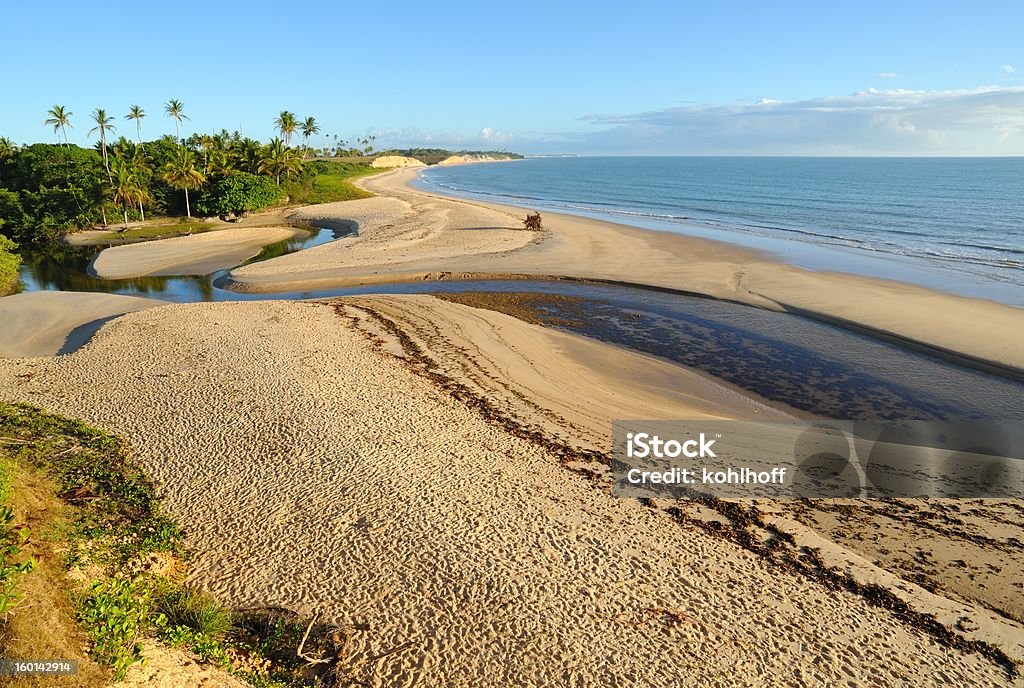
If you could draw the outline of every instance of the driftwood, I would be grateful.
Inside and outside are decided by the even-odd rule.
[[[313,627],[317,620],[317,616],[314,615],[308,625],[296,652],[297,657],[305,661],[310,664],[323,664],[331,661],[329,658],[313,657],[304,654],[304,647],[306,642]]]
[[[542,220],[539,212],[528,213],[524,223],[525,230],[538,231],[542,230]]]

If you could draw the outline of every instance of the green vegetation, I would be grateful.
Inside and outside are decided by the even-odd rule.
[[[233,623],[233,615],[207,594],[191,588],[171,588],[162,592],[158,602],[158,609],[163,614],[166,628],[185,627],[196,633],[205,635],[211,638],[222,638],[231,630]]]
[[[152,638],[187,651],[258,687],[279,688],[306,686],[319,679],[341,676],[339,664],[345,640],[322,625],[304,622],[288,612],[266,610],[234,615],[209,595],[184,585],[188,557],[181,528],[162,513],[154,484],[128,454],[120,439],[86,425],[22,405],[0,405],[0,548],[0,606],[0,651],[0,657],[55,656],[80,659],[79,685],[100,686],[123,677],[131,665],[142,659],[143,639]],[[304,655],[331,659],[313,666],[297,652],[301,644]],[[30,539],[25,525],[12,525],[25,518],[35,518]],[[22,551],[28,545],[38,554],[39,566]],[[88,655],[78,639],[83,630],[88,638]]]
[[[103,107],[92,110],[90,135],[97,139],[94,151],[69,143],[68,130],[73,128],[74,112],[59,104],[50,109],[44,122],[57,135],[57,144],[16,145],[7,139],[0,139],[0,233],[26,250],[48,246],[75,229],[109,225],[112,216],[118,218],[126,230],[131,222],[153,217],[191,216],[193,204],[200,213],[225,217],[258,210],[286,200],[302,203],[365,197],[347,181],[373,171],[365,162],[338,169],[320,167],[304,173],[310,138],[322,130],[314,117],[299,118],[292,112],[282,111],[274,123],[282,135],[265,144],[225,130],[212,134],[197,133],[181,138],[189,119],[183,102],[174,98],[164,105],[163,114],[174,122],[175,135],[144,142],[141,127],[148,114],[136,104],[123,117],[135,126],[135,140],[117,135],[116,119]],[[4,281],[7,264],[0,252],[0,288],[9,289]],[[301,134],[302,142],[294,148],[291,142]],[[363,150],[348,152],[369,153],[372,145]]]
[[[21,576],[32,571],[35,566],[35,560],[23,556],[22,549],[29,537],[29,528],[14,523],[15,517],[13,509],[6,504],[10,495],[5,495],[0,505],[0,620],[3,620],[18,602],[19,596],[16,589]],[[0,473],[0,479],[9,485],[0,486],[5,492],[9,492],[10,475]],[[5,471],[6,467],[0,467],[0,471]]]
[[[16,291],[18,287],[18,276],[21,259],[14,251],[18,245],[4,236],[0,235],[0,296],[4,296]]]
[[[281,189],[269,178],[242,172],[233,172],[208,185],[197,204],[197,210],[204,215],[216,215],[225,219],[230,215],[240,216],[247,212],[260,210],[276,203],[281,196]]]
[[[290,204],[313,204],[366,198],[373,195],[351,184],[354,180],[370,175],[380,173],[380,169],[361,164],[321,160],[307,162],[302,172],[294,179],[282,184],[282,188],[288,196]]]
[[[143,658],[140,640],[146,625],[149,613],[149,593],[143,585],[121,578],[113,578],[94,582],[89,593],[82,602],[78,617],[85,629],[92,645],[91,653],[97,661],[112,668],[116,680],[123,679],[129,667]]]

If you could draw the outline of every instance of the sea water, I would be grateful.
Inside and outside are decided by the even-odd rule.
[[[771,251],[789,262],[811,269],[837,270],[918,283],[930,287],[1024,306],[1024,158],[778,158],[756,157],[575,157],[567,158],[532,158],[512,162],[427,168],[416,183],[423,188],[446,194],[600,218],[632,225],[722,240]]]

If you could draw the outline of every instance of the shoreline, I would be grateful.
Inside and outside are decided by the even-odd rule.
[[[767,253],[714,240],[677,235],[575,216],[547,213],[543,233],[513,250],[500,246],[466,255],[422,255],[407,246],[405,255],[384,261],[360,254],[359,241],[378,237],[381,227],[370,218],[355,218],[361,233],[343,248],[328,246],[232,270],[224,288],[245,293],[266,293],[460,277],[576,279],[667,290],[727,300],[770,310],[795,312],[843,327],[844,322],[875,336],[882,336],[1017,377],[1024,375],[1024,355],[1017,333],[1024,331],[1024,310],[987,300],[957,296],[899,282],[841,273],[805,270],[788,264]],[[490,212],[505,228],[513,229],[526,209],[441,196],[408,185],[415,173],[402,170],[360,180],[359,184],[392,207],[390,223],[414,224],[416,217],[428,213]],[[343,207],[327,209],[317,206],[320,213],[338,213],[339,220],[349,212]],[[456,237],[461,228],[451,223],[438,233]]]
[[[806,240],[742,229],[743,224],[731,224],[728,216],[699,218],[663,216],[632,209],[603,209],[596,207],[559,207],[560,201],[537,200],[530,208],[545,213],[563,214],[691,238],[709,240],[770,254],[774,259],[802,269],[855,275],[904,283],[958,296],[988,300],[1024,309],[1024,284],[1004,281],[991,274],[974,272],[969,269],[970,263],[959,263],[953,260],[891,252],[838,242]],[[430,168],[422,168],[419,175],[409,183],[415,189],[455,200],[513,206],[522,200],[511,194],[451,189],[432,181]],[[769,230],[792,234],[793,228],[768,226]]]

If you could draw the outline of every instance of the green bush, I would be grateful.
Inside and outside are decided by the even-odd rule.
[[[78,616],[86,629],[92,644],[92,654],[99,662],[111,666],[117,680],[123,679],[129,666],[142,658],[142,646],[138,641],[148,625],[149,600],[144,588],[124,579],[112,579],[105,582],[94,582]]]
[[[20,257],[12,251],[17,248],[16,244],[6,237],[0,235],[0,296],[4,296],[14,292],[18,288]]]
[[[231,214],[237,215],[262,209],[274,204],[279,199],[279,190],[273,180],[268,177],[258,176],[244,172],[234,172],[212,183],[202,195],[196,205],[199,214],[225,216]]]

